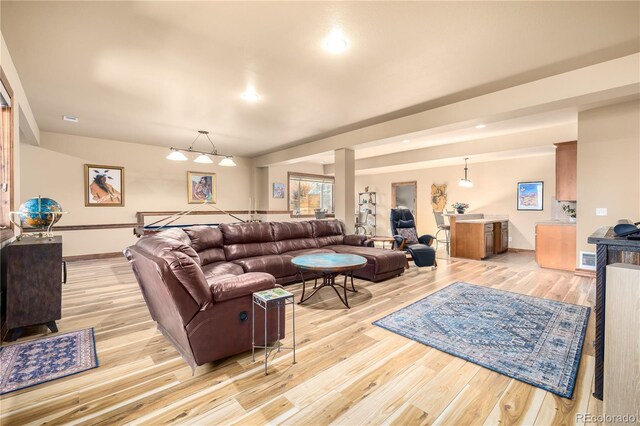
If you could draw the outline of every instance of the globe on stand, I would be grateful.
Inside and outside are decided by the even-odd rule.
[[[52,237],[51,227],[59,221],[62,215],[68,213],[63,211],[61,205],[55,200],[39,196],[36,198],[31,198],[27,200],[21,205],[17,211],[11,213],[11,221],[20,231],[16,238],[20,240],[25,230],[32,234],[42,237]]]

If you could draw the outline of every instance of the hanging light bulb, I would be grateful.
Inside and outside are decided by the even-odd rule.
[[[472,182],[468,177],[468,170],[467,163],[468,157],[464,159],[465,161],[464,174],[464,178],[460,179],[459,184],[460,187],[464,187],[468,188],[473,187],[473,183]]]
[[[218,163],[219,166],[232,167],[236,166],[236,164],[230,156],[227,156]]]
[[[166,159],[174,161],[185,161],[189,159],[182,153],[172,148],[171,147],[171,151],[169,155],[167,155]]]
[[[209,156],[205,154],[201,154],[193,161],[197,163],[209,164],[213,163],[213,162]]]

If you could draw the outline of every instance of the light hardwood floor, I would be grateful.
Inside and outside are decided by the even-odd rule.
[[[329,288],[318,293],[308,306],[296,305],[298,364],[292,365],[289,351],[278,355],[269,367],[270,374],[265,378],[261,361],[252,363],[250,352],[197,368],[195,376],[153,324],[128,264],[123,258],[69,263],[69,281],[63,289],[63,319],[58,323],[61,332],[94,326],[100,368],[2,396],[0,420],[1,425],[34,424],[266,424],[480,424],[575,424],[576,413],[601,413],[601,403],[592,397],[594,314],[591,314],[573,401],[565,399],[371,325],[373,321],[458,280],[526,294],[585,305],[593,304],[595,280],[557,271],[538,269],[531,254],[506,254],[487,262],[440,259],[437,271],[412,267],[401,277],[377,283],[356,280],[357,294],[349,299],[353,309],[344,309]],[[287,286],[299,297],[302,285]]]

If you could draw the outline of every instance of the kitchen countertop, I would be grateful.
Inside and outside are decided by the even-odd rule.
[[[556,220],[548,220],[550,221],[546,221],[536,222],[536,225],[549,225],[568,226],[576,226],[575,222],[564,221]]]
[[[482,218],[484,219],[467,219],[469,220],[461,219],[456,220],[456,224],[472,223],[479,224],[489,224],[499,222],[509,221],[505,218],[499,219],[501,218],[492,219],[488,218],[486,219]]]

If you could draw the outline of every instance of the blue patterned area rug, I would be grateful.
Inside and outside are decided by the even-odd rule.
[[[65,333],[0,348],[0,395],[88,370],[98,366],[93,329],[85,329],[78,331]]]
[[[416,341],[464,359],[505,375],[541,388],[566,398],[572,398],[590,309],[586,307],[458,282],[374,322],[373,324]]]

